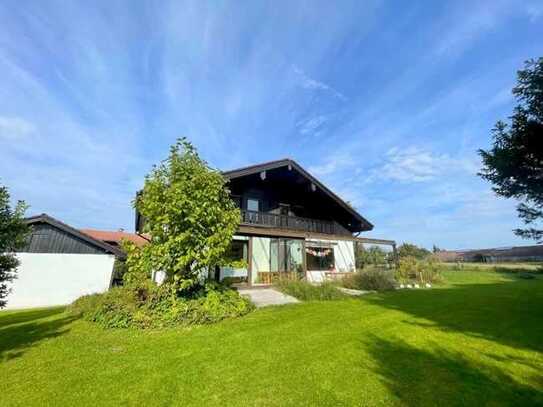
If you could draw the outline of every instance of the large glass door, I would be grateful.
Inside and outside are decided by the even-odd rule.
[[[270,240],[270,269],[269,273],[262,273],[262,278],[267,281],[259,281],[264,284],[270,284],[277,279],[291,279],[293,280],[302,278],[304,274],[303,255],[303,240],[297,239],[287,239],[279,238]]]

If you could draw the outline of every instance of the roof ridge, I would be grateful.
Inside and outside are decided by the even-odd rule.
[[[224,174],[235,172],[247,170],[256,167],[265,166],[273,164],[275,164],[283,162],[292,162],[297,163],[291,158],[288,157],[280,159],[272,160],[260,163],[257,163],[245,166],[232,169],[223,171],[220,172]]]

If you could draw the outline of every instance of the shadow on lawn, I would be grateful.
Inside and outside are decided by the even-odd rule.
[[[457,285],[450,288],[412,290],[365,298],[365,300],[385,308],[397,310],[428,321],[403,321],[406,323],[445,330],[459,332],[517,348],[522,348],[543,352],[543,285],[543,281],[530,280],[526,281],[515,281],[492,284]]]
[[[5,315],[0,314],[0,360],[5,361],[13,359],[22,355],[27,349],[44,340],[57,337],[69,331],[66,326],[77,318],[76,317],[64,315],[64,308],[23,311],[12,313]]]
[[[440,405],[448,406],[455,405],[540,405],[543,401],[543,390],[536,384],[541,382],[542,376],[533,378],[536,383],[531,386],[517,381],[496,367],[467,359],[462,354],[446,351],[437,344],[426,350],[419,349],[399,340],[390,340],[371,336],[363,339],[363,347],[371,352],[371,360],[364,361],[380,378],[385,385],[402,404],[411,406]]]

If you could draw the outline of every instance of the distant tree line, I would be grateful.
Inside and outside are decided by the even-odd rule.
[[[356,250],[355,256],[356,266],[357,269],[362,269],[365,267],[370,266],[387,265],[392,263],[395,261],[393,252],[387,251],[379,246],[364,247],[362,244],[358,244]],[[404,243],[397,247],[397,255],[400,259],[410,257],[420,260],[427,259],[432,253],[432,252],[422,247],[409,243]],[[440,251],[442,250],[434,246],[434,252]]]

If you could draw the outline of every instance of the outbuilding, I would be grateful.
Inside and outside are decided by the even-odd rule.
[[[108,244],[76,229],[46,214],[42,214],[34,217],[27,218],[26,222],[31,226],[31,232],[26,247],[16,254],[21,263],[17,270],[17,278],[11,283],[11,291],[7,299],[7,309],[39,307],[68,304],[83,295],[107,291],[111,287],[115,258],[124,258],[124,253],[118,248]]]

